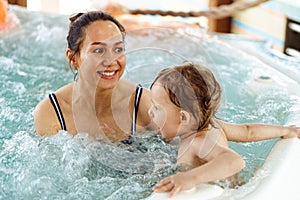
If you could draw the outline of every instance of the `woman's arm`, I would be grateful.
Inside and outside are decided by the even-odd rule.
[[[219,120],[217,120],[217,123],[220,124],[225,133],[227,138],[229,141],[242,142],[250,142],[276,138],[289,138],[296,137],[300,138],[300,128],[295,126],[280,126],[276,125],[260,124],[236,124],[226,123]]]

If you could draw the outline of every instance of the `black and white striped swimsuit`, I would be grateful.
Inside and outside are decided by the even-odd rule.
[[[136,93],[134,103],[133,117],[131,129],[131,135],[134,135],[136,132],[136,126],[137,116],[140,100],[142,94],[143,88],[139,83],[138,86],[136,88]],[[55,94],[54,93],[50,93],[52,94],[49,94],[49,97],[53,107],[56,112],[57,116],[61,126],[61,129],[66,131],[67,130],[65,121],[61,110],[57,99]],[[131,144],[132,142],[131,137],[130,135],[129,139],[121,141],[125,144]]]

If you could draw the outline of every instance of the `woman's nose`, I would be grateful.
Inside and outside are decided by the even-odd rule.
[[[112,66],[116,64],[117,64],[117,60],[119,59],[120,55],[116,55],[112,52],[107,52],[103,57],[102,64],[103,66],[108,67]]]
[[[109,56],[110,57],[105,57],[102,62],[103,66],[107,67],[111,66],[115,61],[116,63],[116,60]]]
[[[104,59],[102,63],[103,65],[103,66],[107,67],[112,66],[112,63],[113,65],[116,61],[117,60],[109,59]]]

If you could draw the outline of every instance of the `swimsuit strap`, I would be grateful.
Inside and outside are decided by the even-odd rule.
[[[49,94],[49,97],[53,106],[54,110],[55,110],[59,121],[62,129],[63,130],[67,131],[66,130],[66,126],[61,110],[57,99],[55,94],[54,93],[50,93],[52,94]]]
[[[132,144],[132,134],[133,136],[136,132],[136,126],[137,116],[140,100],[142,94],[143,88],[139,83],[136,89],[136,91],[134,103],[133,117],[131,129],[131,134],[128,139],[122,141],[123,144]]]
[[[143,88],[139,83],[136,89],[136,92],[134,104],[133,117],[131,130],[131,134],[134,135],[136,132],[136,126],[137,116],[140,100],[143,90]]]

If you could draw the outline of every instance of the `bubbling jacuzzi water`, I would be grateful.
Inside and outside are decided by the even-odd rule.
[[[79,134],[74,137],[63,131],[46,139],[35,135],[33,123],[33,113],[35,105],[47,95],[63,85],[73,80],[73,75],[69,68],[64,54],[66,47],[66,38],[68,23],[67,16],[38,13],[32,13],[18,7],[12,7],[12,11],[16,13],[20,20],[20,27],[0,33],[0,150],[0,199],[144,199],[152,193],[151,188],[159,179],[176,172],[176,144],[167,143],[154,133],[150,133],[134,138],[133,144],[129,146],[118,144],[103,144],[90,140],[86,134]],[[299,95],[295,89],[298,85],[283,75],[250,56],[200,32],[198,37],[185,35],[166,29],[144,29],[128,33],[126,37],[127,67],[124,77],[147,87],[160,69],[180,63],[187,59],[206,65],[214,71],[223,88],[224,94],[222,105],[218,115],[223,120],[236,123],[253,122],[269,123],[283,125],[293,122],[293,107],[299,104]],[[254,170],[262,164],[276,140],[271,140],[255,143],[230,143],[230,146],[244,157],[248,165],[239,175],[242,182],[246,182],[252,177]],[[269,77],[268,81],[259,81],[260,76]]]

